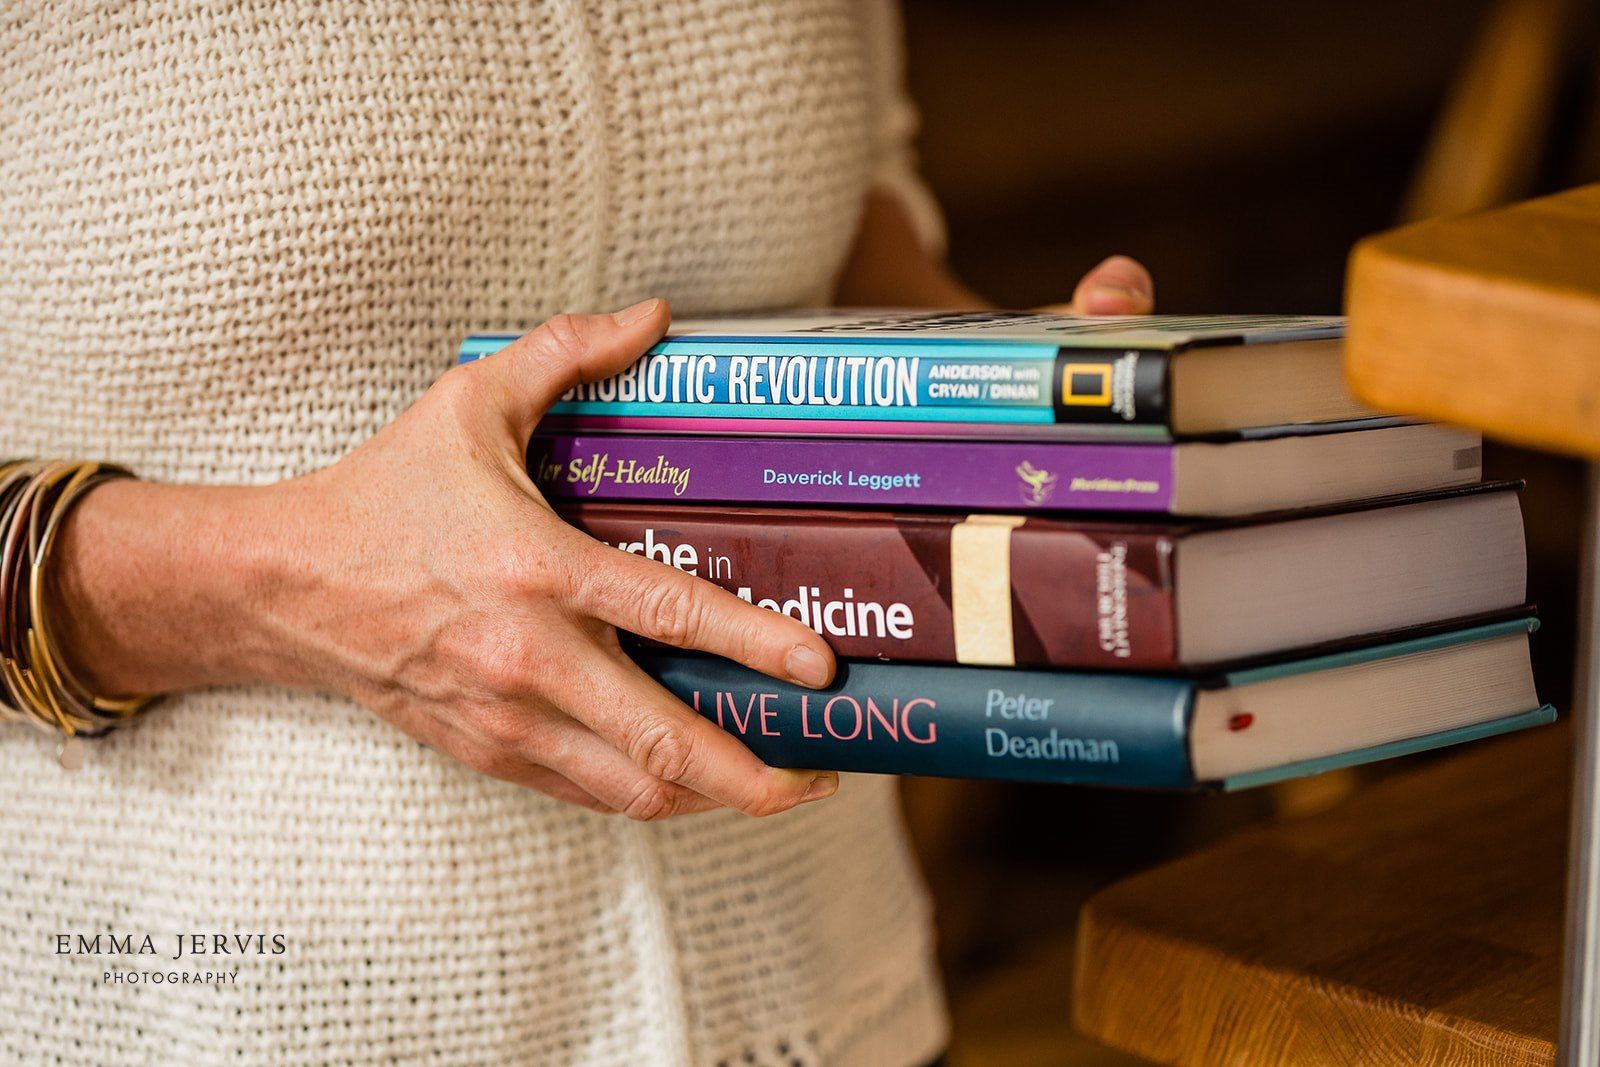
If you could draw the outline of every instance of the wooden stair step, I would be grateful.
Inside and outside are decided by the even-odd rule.
[[[1245,832],[1217,846],[1115,884],[1092,897],[1080,920],[1074,1020],[1082,1032],[1113,1046],[1164,1064],[1337,1065],[1538,1065],[1554,1063],[1560,977],[1570,738],[1565,728],[1555,727],[1481,744],[1378,782],[1322,814]]]

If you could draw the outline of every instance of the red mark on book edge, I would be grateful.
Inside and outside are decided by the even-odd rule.
[[[1250,713],[1239,713],[1230,717],[1227,724],[1229,730],[1235,732],[1241,731],[1251,726],[1254,721],[1254,715]]]

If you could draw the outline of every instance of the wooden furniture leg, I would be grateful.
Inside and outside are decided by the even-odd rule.
[[[1600,464],[1590,464],[1586,489],[1584,551],[1581,612],[1574,713],[1576,738],[1575,761],[1569,831],[1568,892],[1559,1062],[1567,1067],[1589,1067],[1600,1062],[1600,841],[1600,694],[1600,644],[1600,597],[1597,593],[1600,566]]]

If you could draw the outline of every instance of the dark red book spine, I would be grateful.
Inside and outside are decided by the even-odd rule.
[[[962,515],[589,504],[563,504],[557,509],[573,524],[601,541],[691,572],[761,606],[789,614],[822,633],[841,656],[887,660],[1102,669],[1168,669],[1177,668],[1170,530],[1125,523],[1084,522],[1029,516]]]

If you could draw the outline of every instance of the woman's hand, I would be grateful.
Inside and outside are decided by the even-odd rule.
[[[1039,310],[1055,313],[1092,316],[1147,315],[1154,311],[1154,285],[1150,273],[1137,261],[1127,256],[1115,255],[1104,260],[1090,270],[1076,286],[1072,300],[1069,304],[1047,305]]]
[[[734,738],[695,714],[636,667],[619,648],[615,628],[731,658],[771,675],[816,688],[829,682],[835,665],[827,644],[809,628],[657,562],[606,547],[559,520],[523,469],[527,439],[547,407],[572,385],[620,372],[661,336],[670,318],[665,302],[653,299],[610,316],[558,316],[494,356],[451,370],[410,409],[341,461],[313,475],[257,490],[114,483],[89,494],[66,530],[64,604],[76,609],[69,646],[102,686],[127,692],[256,679],[342,692],[401,729],[479,771],[588,807],[646,820],[723,805],[758,816],[831,795],[838,775],[769,768]],[[180,610],[165,610],[150,591],[166,582],[177,586]],[[186,637],[149,639],[160,627],[192,628]],[[182,523],[140,521],[160,514],[187,516]],[[183,539],[201,547],[182,559]]]

